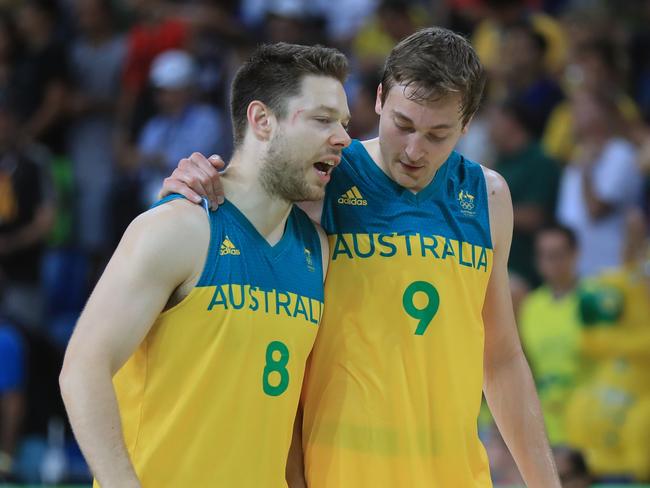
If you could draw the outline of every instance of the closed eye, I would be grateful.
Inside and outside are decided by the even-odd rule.
[[[448,137],[442,137],[431,134],[429,134],[428,133],[427,138],[430,142],[435,142],[435,143],[439,142],[443,142]]]
[[[403,126],[396,123],[395,124],[395,125],[398,129],[399,130],[403,132],[413,132],[413,128],[412,128],[408,126]]]

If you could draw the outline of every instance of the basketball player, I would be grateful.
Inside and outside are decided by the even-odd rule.
[[[491,487],[488,459],[476,431],[482,388],[497,424],[516,461],[527,486],[537,488],[560,487],[545,434],[537,395],[517,334],[508,283],[507,266],[514,216],[508,188],[502,177],[452,151],[479,105],[484,84],[484,72],[474,51],[465,39],[445,29],[427,28],[399,42],[388,57],[377,94],[376,111],[380,115],[379,138],[363,142],[355,141],[344,151],[341,164],[334,172],[322,202],[303,205],[314,219],[322,223],[330,240],[331,258],[326,290],[328,303],[312,355],[304,390],[303,442],[306,480],[309,488],[386,487]],[[205,187],[217,186],[218,176],[213,164],[195,152],[165,183],[164,191],[179,191],[194,199],[199,196],[184,185],[193,177]],[[215,202],[219,192],[207,195]]]
[[[62,393],[76,437],[99,485],[103,487],[286,487],[285,470],[306,360],[315,339],[323,305],[323,283],[328,253],[327,239],[302,211],[291,205],[293,201],[322,199],[331,169],[339,162],[342,149],[351,142],[345,130],[349,114],[343,86],[348,64],[344,56],[334,49],[280,44],[260,47],[237,73],[232,90],[232,113],[236,149],[223,184],[226,200],[218,213],[206,211],[186,201],[169,197],[131,223],[81,316],[67,351],[61,378]]]

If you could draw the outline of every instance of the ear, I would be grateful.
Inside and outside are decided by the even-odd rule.
[[[257,100],[250,103],[247,109],[247,118],[249,127],[257,139],[263,141],[267,141],[271,139],[272,134],[275,122],[275,118],[268,106]]]
[[[375,105],[375,111],[377,115],[381,115],[382,107],[382,87],[381,83],[380,83],[377,88],[376,100]]]

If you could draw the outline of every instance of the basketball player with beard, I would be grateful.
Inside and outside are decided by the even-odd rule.
[[[235,151],[223,182],[226,201],[216,214],[171,194],[132,222],[85,307],[68,348],[60,380],[62,393],[75,435],[99,485],[103,488],[118,487],[201,486],[286,487],[285,469],[306,361],[315,338],[323,307],[323,282],[328,260],[327,238],[292,201],[322,200],[331,169],[339,163],[342,150],[351,143],[345,129],[350,114],[342,84],[347,72],[347,61],[339,51],[327,48],[279,44],[259,47],[238,72],[231,88]]]

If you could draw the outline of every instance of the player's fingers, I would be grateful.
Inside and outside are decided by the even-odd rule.
[[[179,171],[177,167],[171,175],[163,180],[163,184],[157,198],[161,199],[173,193],[178,193],[183,195],[192,201],[200,204],[200,196],[190,189],[187,192],[185,185],[179,177]],[[182,160],[180,164],[182,164]]]
[[[207,179],[203,173],[195,167],[192,167],[191,171],[187,171],[188,164],[183,164],[183,159],[177,168],[175,169],[170,178],[174,178],[185,184],[190,189],[195,193],[203,197],[208,198],[208,193],[202,181],[203,178]]]
[[[195,167],[201,171],[204,176],[201,181],[208,192],[208,197],[212,209],[215,210],[219,204],[223,202],[223,190],[221,187],[219,171],[213,166],[209,160],[199,153],[195,152],[189,157],[190,161]]]
[[[219,171],[223,170],[226,166],[224,160],[219,155],[215,154],[212,154],[208,159],[208,160],[213,167]]]
[[[210,179],[207,173],[195,159],[189,158],[185,158],[180,161],[176,170],[180,179],[191,187],[193,191],[200,194],[205,197],[210,201],[214,198],[211,194],[211,186]]]
[[[177,179],[176,180],[173,173],[172,176],[165,178],[163,185],[163,190],[161,190],[160,196],[162,197],[172,193],[177,193],[185,196],[188,200],[193,202],[197,204],[200,204],[202,200],[200,195],[195,192],[189,187]]]
[[[222,204],[225,198],[225,195],[221,181],[221,172],[225,169],[226,165],[222,158],[218,155],[213,155],[209,157],[209,161],[217,171],[217,179],[213,181],[213,185],[217,194],[217,200],[219,204]]]

